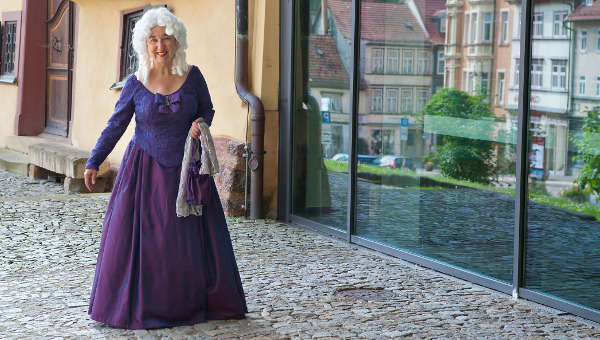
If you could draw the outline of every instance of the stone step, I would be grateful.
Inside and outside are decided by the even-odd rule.
[[[5,140],[6,148],[10,150],[16,151],[21,153],[28,154],[29,152],[29,145],[37,143],[54,143],[67,145],[67,139],[63,137],[51,135],[46,133],[44,133],[37,136],[8,136]]]
[[[29,145],[29,162],[34,165],[65,176],[74,179],[83,179],[86,164],[91,154],[90,152],[66,145],[54,143],[36,143]],[[110,170],[109,162],[105,161],[100,165],[97,177],[104,177],[108,175]]]
[[[28,156],[26,154],[6,149],[0,149],[0,169],[6,170],[10,172],[25,176],[29,175],[28,174],[29,164]]]

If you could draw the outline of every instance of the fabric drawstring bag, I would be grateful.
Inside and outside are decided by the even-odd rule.
[[[177,217],[186,217],[190,215],[202,215],[202,206],[208,204],[210,201],[212,193],[211,176],[219,172],[219,168],[213,141],[207,124],[200,122],[198,125],[200,129],[200,136],[197,140],[192,137],[192,129],[190,128],[186,141],[183,160],[178,193],[176,204]]]

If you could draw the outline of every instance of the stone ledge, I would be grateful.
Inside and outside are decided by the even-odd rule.
[[[35,136],[7,136],[5,141],[7,149],[19,152],[25,154],[29,154],[29,145],[39,143],[51,143],[67,145],[67,139],[63,137],[54,137],[49,134],[42,133],[41,135]]]
[[[25,176],[28,176],[29,162],[27,155],[17,152],[6,149],[0,149],[0,169],[6,170],[10,172]]]
[[[86,164],[91,154],[89,151],[85,151],[71,146],[53,143],[37,143],[29,145],[29,162],[32,164],[59,174],[75,179],[83,179]],[[99,167],[98,177],[105,177],[109,172],[109,162],[105,161]]]

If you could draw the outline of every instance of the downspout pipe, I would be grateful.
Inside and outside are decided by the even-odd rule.
[[[250,219],[259,219],[263,218],[263,188],[264,166],[264,144],[265,122],[264,106],[261,100],[255,95],[249,91],[248,78],[248,0],[236,0],[236,49],[235,82],[236,90],[239,96],[251,109],[251,149],[247,161],[251,170],[250,207]]]

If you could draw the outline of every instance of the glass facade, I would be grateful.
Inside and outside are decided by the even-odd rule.
[[[600,321],[600,223],[600,170],[600,70],[592,66],[600,60],[600,17],[595,18],[596,1],[589,4],[570,1],[489,1],[425,0],[390,1],[313,0],[292,2],[291,87],[283,96],[290,96],[289,126],[290,156],[287,219],[313,226],[353,242],[409,259],[514,295],[518,295]]]

